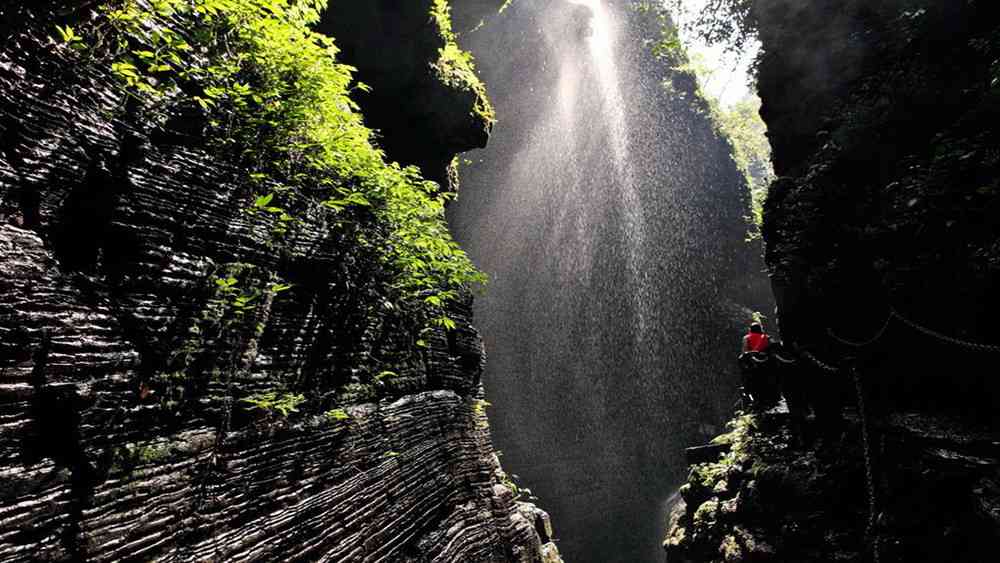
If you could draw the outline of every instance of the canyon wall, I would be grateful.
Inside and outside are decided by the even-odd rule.
[[[995,2],[912,1],[855,2],[762,0],[755,3],[755,20],[764,49],[759,64],[759,87],[779,178],[771,187],[763,215],[766,258],[778,306],[781,334],[797,361],[782,377],[793,412],[738,416],[731,424],[731,433],[715,438],[715,455],[695,455],[665,544],[669,561],[945,561],[982,562],[995,560],[1000,530],[1000,434],[996,412],[998,385],[992,367],[1000,353],[996,293],[1000,155],[996,141],[1000,102],[1000,13]]]
[[[281,238],[271,236],[280,220],[267,209],[270,200],[248,188],[244,165],[205,140],[209,117],[194,105],[181,112],[169,96],[159,108],[124,87],[110,60],[87,57],[99,47],[71,38],[104,14],[105,3],[78,1],[0,7],[0,326],[0,561],[213,561],[558,562],[547,514],[517,498],[493,451],[480,381],[485,356],[465,293],[447,302],[448,323],[432,324],[390,297],[394,277],[380,246],[366,245],[358,233],[377,234],[377,211],[341,209],[318,189],[303,189]],[[476,110],[483,102],[469,84],[444,84],[429,70],[448,40],[427,1],[393,20],[410,30],[405,37],[384,34],[371,19],[331,5],[318,29],[350,20],[357,38],[378,34],[389,49],[414,55],[391,60],[422,86],[395,109],[426,124],[413,132],[439,163],[485,141],[490,122]],[[431,48],[414,53],[399,43],[415,36]],[[421,164],[433,159],[390,154],[390,159]],[[434,133],[436,119],[451,125]],[[377,107],[364,117],[378,123]]]
[[[925,2],[833,3],[818,1],[790,10],[778,2],[761,2],[758,9],[764,52],[760,65],[759,85],[780,181],[771,188],[763,228],[772,281],[781,310],[782,335],[827,356],[842,355],[844,345],[835,338],[861,343],[876,335],[891,315],[891,324],[876,354],[866,349],[866,365],[880,372],[878,379],[897,401],[913,402],[929,396],[938,404],[950,395],[961,408],[977,394],[991,405],[998,389],[993,379],[972,368],[983,357],[975,346],[954,345],[931,332],[965,342],[989,344],[1000,341],[992,319],[999,305],[993,288],[998,277],[995,215],[998,159],[992,137],[997,108],[996,6],[988,2]]]

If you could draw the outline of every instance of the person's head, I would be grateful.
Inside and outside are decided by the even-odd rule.
[[[758,322],[753,322],[750,326],[750,332],[753,333],[763,333],[763,329],[761,324]]]

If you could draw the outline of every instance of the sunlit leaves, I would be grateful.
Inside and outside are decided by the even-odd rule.
[[[56,29],[63,44],[74,50],[81,51],[85,50],[87,48],[86,44],[81,36],[77,34],[73,27],[56,25]]]
[[[325,416],[332,421],[344,421],[349,419],[350,415],[343,409],[337,408],[338,409],[333,409],[326,412]]]
[[[674,21],[686,21],[685,28],[710,45],[721,45],[726,51],[735,53],[742,52],[745,46],[755,38],[757,33],[757,23],[753,13],[753,8],[756,0],[708,0],[695,11],[691,7],[692,3],[687,0],[666,0],[665,5],[669,7],[674,14]]]
[[[276,244],[299,223],[309,205],[319,205],[337,229],[349,224],[353,244],[380,258],[380,266],[392,272],[390,285],[380,289],[398,307],[408,302],[424,311],[423,320],[450,330],[455,324],[445,314],[449,302],[457,298],[457,288],[486,282],[449,234],[444,218],[445,198],[436,184],[424,180],[417,169],[386,162],[351,95],[353,91],[367,92],[371,88],[354,80],[354,68],[338,62],[335,41],[312,30],[327,0],[124,0],[104,7],[88,38],[107,49],[103,56],[125,89],[154,112],[184,104],[204,112],[211,149],[245,168],[244,182],[250,193],[244,204],[247,212],[267,222]],[[447,41],[435,63],[442,79],[463,87],[481,88],[469,55],[458,48],[451,33],[447,2],[436,0],[433,12]],[[222,277],[214,283],[236,312],[251,311],[260,303],[264,291],[241,290],[234,278]],[[64,42],[76,42],[80,33],[70,28],[58,28]],[[483,89],[476,111],[493,119]],[[289,289],[281,285],[269,289],[275,293]]]
[[[301,394],[280,393],[272,390],[272,392],[262,393],[257,394],[241,399],[241,402],[246,403],[248,410],[261,410],[268,414],[276,413],[283,417],[287,417],[294,412],[299,412],[298,407],[307,399]]]

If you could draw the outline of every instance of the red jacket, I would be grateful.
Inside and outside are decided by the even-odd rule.
[[[763,333],[758,333],[750,332],[744,339],[744,345],[745,351],[764,352],[770,344],[768,335]]]

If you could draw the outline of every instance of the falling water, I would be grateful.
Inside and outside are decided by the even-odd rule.
[[[501,119],[487,150],[467,155],[461,195],[449,214],[459,241],[493,281],[477,303],[477,319],[489,354],[485,385],[494,407],[490,418],[507,469],[520,476],[553,515],[563,553],[574,563],[661,562],[662,509],[684,474],[683,448],[709,436],[730,412],[738,379],[730,357],[751,292],[744,282],[760,270],[744,239],[745,189],[727,149],[691,102],[667,91],[662,84],[671,71],[654,59],[643,40],[656,30],[620,2],[596,0],[536,0],[515,2],[496,23],[462,39],[474,53]]]
[[[599,0],[569,0],[575,4],[586,6],[592,13],[587,49],[599,85],[611,147],[611,154],[618,181],[615,186],[619,189],[625,221],[625,232],[629,279],[628,289],[625,293],[632,302],[636,313],[637,328],[634,352],[642,353],[644,336],[648,328],[646,310],[642,305],[645,296],[642,291],[649,286],[645,281],[638,255],[644,245],[644,223],[636,188],[635,176],[633,172],[634,163],[629,157],[628,135],[624,100],[622,96],[616,62],[616,44],[618,40],[618,28],[609,9]],[[573,107],[564,100],[563,107]],[[580,56],[577,52],[567,56]]]

